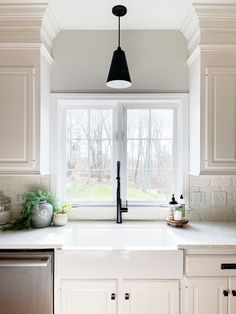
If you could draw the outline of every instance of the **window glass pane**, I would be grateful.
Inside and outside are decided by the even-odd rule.
[[[68,170],[72,169],[87,170],[89,166],[88,159],[88,141],[86,140],[73,140],[69,141],[68,139],[67,144],[67,168]]]
[[[67,167],[66,172],[67,199],[75,201],[91,201],[112,200],[112,190],[111,172],[112,162],[111,158],[112,154],[112,109],[80,109],[78,110],[68,110],[66,120],[66,163]]]
[[[153,169],[172,169],[173,159],[172,161],[173,156],[172,151],[172,140],[152,140],[150,150],[151,148],[151,158],[150,167]]]
[[[112,144],[111,140],[91,140],[90,143],[90,164],[91,169],[111,169],[111,152]]]
[[[88,186],[89,188],[89,177],[88,172],[83,172],[75,170],[71,170],[73,171],[67,171],[67,187],[66,185],[67,191],[67,195],[68,199],[73,200],[78,200],[76,199],[84,200],[88,199],[89,195]]]
[[[151,137],[155,139],[172,139],[173,137],[173,110],[156,109],[152,109],[151,112]]]
[[[149,160],[150,154],[149,141],[140,139],[141,140],[128,140],[127,143],[127,151],[128,169],[140,169],[149,168]]]
[[[144,109],[132,110],[131,109],[127,111],[127,138],[130,139],[144,138],[144,139],[148,137],[149,127],[148,129],[149,123],[149,110]]]
[[[66,116],[66,124],[67,140],[71,141],[72,140],[83,139],[87,139],[88,138],[89,124],[88,115],[89,111],[87,110],[68,110]]]
[[[91,109],[90,112],[90,138],[93,139],[101,139],[112,138],[112,111],[110,110],[100,109],[102,110]]]
[[[168,200],[172,190],[173,173],[170,171],[152,171],[148,170],[138,171],[130,170],[128,173],[128,199],[132,201],[159,201],[164,202]]]
[[[127,190],[128,200],[139,201],[165,201],[172,191],[173,179],[173,141],[174,119],[174,113],[173,109],[150,109],[134,109],[136,110],[128,109],[127,112],[127,154],[128,192]]]

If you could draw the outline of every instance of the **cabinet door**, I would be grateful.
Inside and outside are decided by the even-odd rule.
[[[210,171],[228,174],[236,173],[236,93],[236,67],[208,67],[207,72],[207,80],[206,86],[207,92],[206,111],[205,124],[206,130],[205,139],[206,143],[202,143],[203,150],[206,149],[205,156],[205,171]]]
[[[124,314],[145,314],[143,313],[152,314],[179,314],[179,282],[177,281],[142,280],[127,280],[124,284],[124,295],[122,296],[124,301]]]
[[[236,312],[236,277],[233,277],[229,278],[229,292],[230,290],[229,299],[229,309],[228,314],[235,314]]]
[[[61,283],[61,314],[117,314],[117,290],[116,281],[104,280],[63,280]]]
[[[227,309],[228,297],[223,295],[223,291],[228,289],[228,285],[227,278],[209,277],[200,277],[196,278],[188,279],[187,278],[185,286],[186,286],[185,293],[186,291],[185,298],[185,313],[190,314],[227,314]]]
[[[35,71],[33,67],[0,67],[0,119],[0,173],[15,173],[31,171],[34,169],[35,157],[35,140],[34,136],[35,120]]]

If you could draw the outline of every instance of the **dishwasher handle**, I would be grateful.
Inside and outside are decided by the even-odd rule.
[[[0,267],[47,267],[49,263],[50,259],[50,257],[45,257],[39,258],[41,257],[35,258],[21,258],[3,257],[5,258],[0,258]]]

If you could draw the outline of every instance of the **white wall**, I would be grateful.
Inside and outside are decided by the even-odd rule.
[[[133,86],[126,90],[120,92],[184,92],[188,91],[188,67],[186,63],[188,56],[187,42],[181,32],[177,31],[144,30],[128,30],[122,31],[121,38],[121,46],[125,51],[128,63]],[[100,31],[94,31],[83,30],[79,31],[61,31],[54,40],[52,53],[54,60],[52,67],[52,82],[51,86],[52,92],[113,92],[115,91],[105,86],[113,52],[117,47],[117,32],[112,30]]]

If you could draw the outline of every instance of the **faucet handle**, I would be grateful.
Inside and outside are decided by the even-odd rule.
[[[126,207],[122,207],[121,210],[121,212],[128,212],[128,202],[126,199]]]

